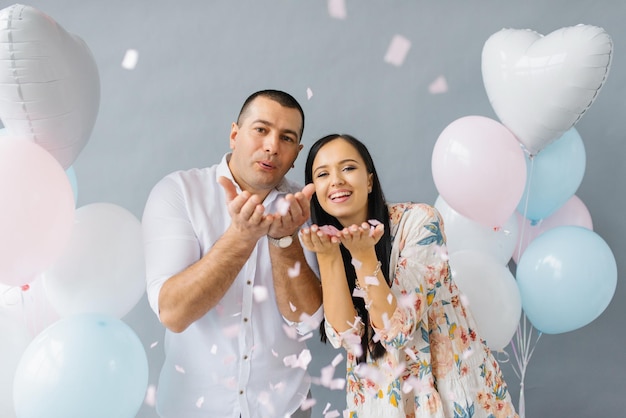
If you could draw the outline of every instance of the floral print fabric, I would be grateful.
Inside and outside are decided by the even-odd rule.
[[[390,266],[393,279],[391,289],[397,300],[397,308],[383,329],[374,329],[387,350],[385,356],[374,361],[369,356],[366,363],[357,364],[356,360],[364,324],[356,322],[351,329],[339,334],[327,320],[324,327],[329,340],[336,348],[343,346],[347,352],[347,404],[350,418],[471,418],[508,418],[517,417],[499,366],[489,349],[477,334],[474,320],[462,302],[462,297],[451,277],[445,246],[445,236],[441,219],[435,208],[426,204],[403,203],[389,205],[393,245]]]

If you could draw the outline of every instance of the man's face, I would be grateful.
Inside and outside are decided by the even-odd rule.
[[[232,151],[229,167],[236,181],[242,189],[259,195],[263,198],[279,183],[295,161],[302,146],[300,142],[300,133],[302,125],[302,119],[299,110],[285,107],[270,99],[260,96],[255,99],[241,116],[239,124],[233,123],[230,136],[230,147]]]

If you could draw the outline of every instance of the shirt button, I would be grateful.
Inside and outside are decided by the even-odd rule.
[[[247,354],[246,356],[245,354],[243,357],[244,360],[247,360],[248,358]]]
[[[242,390],[240,390],[239,393],[241,395],[245,392]]]
[[[248,280],[247,283],[249,285],[253,284],[252,283],[251,280]]]
[[[248,318],[246,317],[244,317],[243,320],[244,322],[248,322]]]

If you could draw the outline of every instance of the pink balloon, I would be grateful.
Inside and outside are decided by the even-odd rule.
[[[574,194],[566,203],[550,216],[535,224],[518,212],[515,213],[518,221],[519,239],[513,254],[513,260],[517,263],[527,246],[537,237],[542,233],[558,226],[580,226],[588,229],[593,230],[592,218],[586,206],[580,198]]]
[[[455,210],[462,215],[491,228],[501,228],[513,214],[523,194],[526,181],[526,164],[523,150],[514,135],[503,125],[489,118],[480,116],[468,116],[455,120],[443,130],[436,142],[432,156],[432,172],[436,188],[445,201]]]
[[[20,286],[30,282],[41,272],[59,257],[69,240],[74,218],[74,201],[72,188],[64,169],[52,155],[35,143],[21,139],[7,137],[0,140],[0,194],[2,201],[0,208],[0,282],[10,285]]]

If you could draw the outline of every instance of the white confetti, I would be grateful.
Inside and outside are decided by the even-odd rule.
[[[153,342],[150,346],[150,348],[153,348],[157,346],[158,345],[158,341]]]
[[[430,95],[431,94],[440,94],[445,93],[448,91],[448,87],[446,79],[444,76],[441,75],[435,79],[428,87]]]
[[[288,337],[291,339],[295,340],[298,338],[297,335],[297,331],[295,327],[292,327],[286,324],[283,324],[283,329]]]
[[[384,61],[393,65],[398,66],[402,65],[406,57],[411,46],[411,42],[406,38],[401,35],[395,35],[392,39],[385,56]]]
[[[266,287],[264,286],[255,286],[253,289],[253,295],[256,302],[262,302],[268,299],[268,291]]]
[[[288,275],[290,278],[294,278],[300,275],[301,265],[302,264],[298,261],[296,261],[295,265],[292,267],[288,268]]]
[[[300,408],[302,411],[307,410],[311,408],[316,404],[316,400],[313,398],[307,398],[301,403]]]
[[[351,263],[357,270],[361,268],[362,264],[363,263],[353,257],[351,260]]]
[[[290,204],[286,199],[282,198],[277,201],[276,205],[277,207],[277,211],[281,216],[285,216],[289,211],[291,205]]]
[[[468,307],[470,306],[470,302],[468,298],[465,294],[460,294],[460,300],[462,304],[464,307]]]
[[[155,385],[152,384],[147,387],[145,399],[144,401],[146,405],[148,405],[154,407],[156,402],[156,389]]]
[[[185,372],[184,368],[178,365],[175,365],[175,370],[180,373],[183,374],[185,374]]]
[[[368,223],[373,226],[381,225],[382,223],[379,221],[375,219],[370,219],[369,218]]]
[[[297,309],[295,305],[293,303],[289,302],[290,308],[292,312],[295,312]]]
[[[313,93],[311,89],[312,88],[307,88],[307,99],[310,100],[313,95]]]
[[[337,410],[333,410],[326,413],[324,414],[324,418],[336,418],[340,416],[339,412]]]
[[[467,359],[471,356],[473,352],[471,347],[464,351],[462,355],[463,357],[463,359]]]
[[[214,354],[214,356],[217,352],[217,346],[214,344],[213,344],[210,350],[211,354]]]
[[[134,49],[128,49],[125,54],[122,61],[122,64],[121,64],[123,68],[129,70],[133,70],[136,66],[138,59],[138,51]]]
[[[340,353],[339,355],[338,353],[332,361],[331,364],[333,367],[336,367],[343,359],[344,358],[342,354]]]
[[[331,225],[321,225],[323,226],[319,226],[319,230],[325,234],[327,235],[334,236],[338,235],[340,231],[335,227]]]
[[[406,347],[404,351],[413,361],[417,361],[417,357],[414,351],[411,349],[407,347]]]
[[[388,304],[392,304],[393,300],[393,296],[390,292],[387,297],[387,300]]]
[[[328,0],[328,10],[329,14],[332,18],[339,19],[346,19],[347,15],[347,11],[346,7],[345,0]]]
[[[380,284],[379,279],[375,276],[365,276],[365,281],[366,285],[368,285],[379,286]]]
[[[365,298],[366,296],[367,295],[365,290],[361,289],[355,287],[355,288],[353,291],[352,295],[355,297]]]
[[[204,398],[202,395],[196,402],[196,404],[195,404],[197,408],[201,408],[203,404],[205,399]]]
[[[293,355],[287,356],[283,358],[283,363],[287,366],[294,368],[299,367],[306,370],[308,366],[312,359],[311,352],[307,349],[303,349],[299,356]]]

